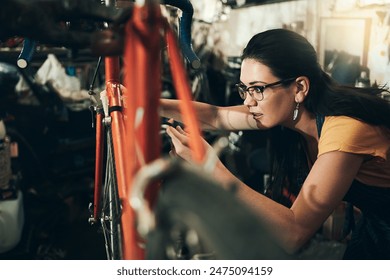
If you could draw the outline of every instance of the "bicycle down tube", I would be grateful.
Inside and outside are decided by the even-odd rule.
[[[120,206],[120,246],[121,254],[117,254],[112,258],[135,259],[144,259],[144,251],[140,243],[144,242],[138,235],[135,226],[135,213],[128,201],[135,175],[142,166],[160,157],[161,149],[159,130],[160,120],[158,112],[161,89],[161,42],[164,38],[168,46],[168,54],[170,58],[171,70],[175,88],[181,103],[181,111],[188,130],[192,136],[189,143],[195,160],[200,163],[203,159],[205,152],[201,142],[201,132],[191,102],[191,91],[176,35],[172,30],[166,19],[162,15],[159,1],[145,1],[145,5],[135,5],[130,18],[125,27],[125,42],[124,53],[125,77],[124,81],[125,89],[121,89],[119,75],[120,70],[119,57],[105,57],[106,89],[108,107],[104,117],[97,116],[96,131],[97,140],[96,153],[95,195],[100,195],[101,183],[102,172],[101,163],[103,159],[103,130],[102,123],[109,124],[112,135],[112,142],[114,154],[113,167],[115,174]],[[153,204],[157,198],[158,182],[148,189],[147,198],[149,203]],[[94,198],[94,217],[98,218],[100,198]],[[162,38],[161,32],[167,37]]]

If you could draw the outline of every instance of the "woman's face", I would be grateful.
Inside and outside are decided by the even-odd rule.
[[[244,103],[252,114],[259,128],[270,128],[279,125],[289,126],[287,125],[292,122],[293,111],[295,107],[295,91],[297,90],[296,83],[293,81],[284,85],[279,84],[265,88],[263,92],[263,100],[259,101],[255,99],[249,94],[247,92]],[[240,83],[247,87],[254,86],[263,86],[280,81],[281,79],[273,75],[269,67],[253,59],[244,59],[241,66],[241,70]]]

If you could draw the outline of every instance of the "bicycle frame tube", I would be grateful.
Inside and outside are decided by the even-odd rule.
[[[194,161],[200,163],[204,160],[205,152],[202,142],[200,127],[197,120],[195,110],[191,102],[191,91],[186,73],[187,73],[184,67],[183,60],[178,45],[176,36],[172,29],[166,26],[166,38],[168,46],[168,54],[171,58],[170,63],[174,86],[176,90],[178,97],[182,102],[180,104],[181,114],[191,136],[189,139],[189,143]]]
[[[126,30],[125,64],[126,86],[131,94],[128,98],[132,100],[131,106],[134,122],[127,122],[128,132],[133,130],[139,164],[143,165],[159,157],[161,150],[161,144],[159,140],[160,119],[158,112],[159,99],[161,91],[161,61],[160,57],[161,43],[161,19],[160,6],[155,4],[147,5],[135,8],[133,12],[133,20]]]
[[[130,184],[127,194],[131,194],[131,186],[136,173],[142,166],[158,158],[161,154],[161,141],[159,133],[160,127],[160,120],[158,112],[159,98],[161,91],[161,63],[160,59],[161,41],[161,13],[159,4],[148,3],[142,6],[136,6],[133,11],[132,20],[127,23],[125,30],[125,45],[124,52],[125,74],[125,83],[126,89],[124,99],[129,101],[125,109],[127,138],[132,141],[129,144],[130,149],[127,154],[130,160],[129,165]],[[148,201],[152,206],[156,200],[158,189],[158,183],[154,183],[147,193]],[[132,219],[133,223],[133,229],[136,230],[135,225],[135,219]],[[124,251],[129,246],[125,244]],[[129,199],[124,199],[127,204]]]
[[[95,159],[95,166],[94,187],[93,222],[98,221],[100,215],[101,201],[102,184],[103,168],[103,157],[104,149],[103,140],[104,130],[102,124],[103,118],[103,114],[102,110],[96,109],[96,136]]]

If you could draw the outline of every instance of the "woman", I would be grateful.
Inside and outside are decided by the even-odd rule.
[[[272,168],[271,199],[253,190],[237,179],[222,163],[218,162],[214,176],[224,185],[233,182],[239,183],[238,197],[248,204],[269,227],[271,232],[281,246],[289,253],[295,253],[315,234],[335,208],[344,200],[350,202],[362,211],[362,216],[345,253],[344,259],[390,259],[390,105],[379,96],[384,89],[373,88],[365,89],[340,86],[324,72],[318,63],[315,50],[305,38],[293,32],[282,29],[274,29],[257,34],[249,42],[243,52],[240,79],[237,90],[244,101],[243,106],[219,107],[197,102],[194,103],[203,129],[243,130],[248,129],[271,129]],[[167,133],[171,137],[177,155],[189,161],[191,160],[187,145],[189,135],[180,128],[167,127]],[[177,100],[161,100],[162,115],[180,120]],[[286,191],[293,197],[291,205],[284,205],[280,203]]]

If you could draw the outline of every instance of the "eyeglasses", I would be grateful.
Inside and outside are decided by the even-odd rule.
[[[274,86],[281,84],[285,84],[291,82],[297,78],[287,78],[289,79],[284,79],[276,82],[260,86],[258,85],[247,87],[241,83],[234,85],[237,87],[240,97],[244,100],[245,100],[247,96],[247,92],[253,98],[258,101],[263,101],[264,97],[263,93],[266,88]]]

